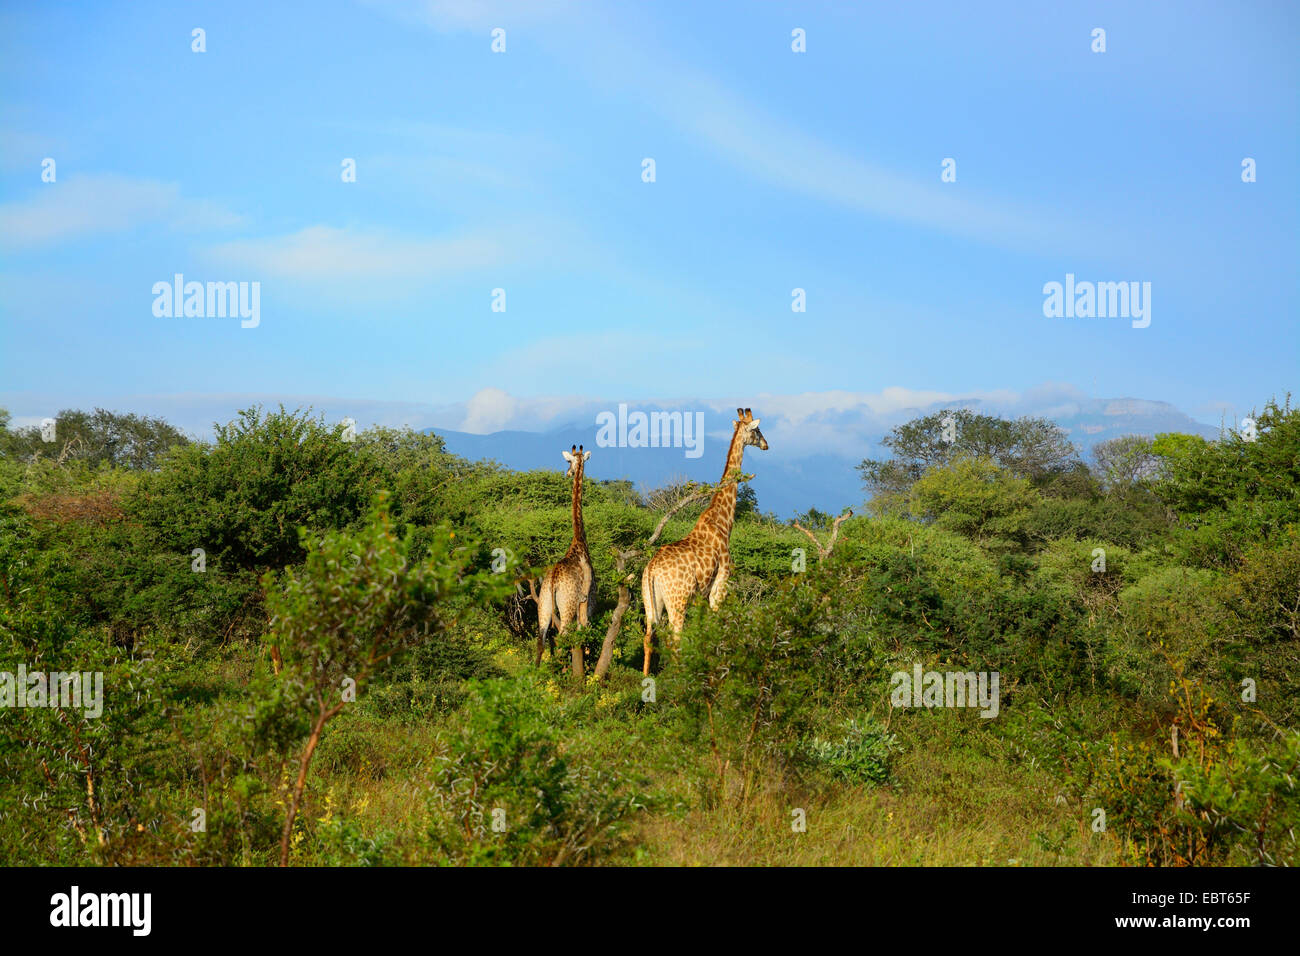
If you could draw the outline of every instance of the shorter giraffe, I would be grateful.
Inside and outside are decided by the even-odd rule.
[[[565,476],[573,478],[572,507],[573,539],[566,555],[544,574],[538,596],[538,620],[539,630],[536,652],[536,663],[540,665],[544,642],[549,641],[553,658],[555,653],[555,640],[548,633],[553,625],[557,634],[563,634],[576,618],[580,626],[587,626],[593,586],[593,573],[585,536],[582,511],[582,488],[585,461],[590,458],[590,452],[583,452],[581,446],[575,446],[570,451],[561,452],[569,465]],[[581,678],[583,670],[583,648],[575,645],[572,652],[573,674]]]
[[[728,451],[722,479],[709,504],[690,533],[683,539],[660,548],[647,564],[642,574],[642,597],[646,616],[643,674],[649,675],[654,625],[665,610],[675,647],[684,623],[686,608],[694,594],[708,591],[710,608],[716,610],[725,596],[727,582],[732,566],[729,550],[729,537],[734,521],[737,492],[737,478],[740,474],[744,448],[751,445],[767,451],[768,444],[758,427],[760,420],[753,418],[750,409],[737,409],[738,418]]]

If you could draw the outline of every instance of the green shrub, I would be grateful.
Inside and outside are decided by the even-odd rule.
[[[929,470],[913,485],[910,494],[910,506],[912,514],[935,522],[939,527],[954,531],[986,546],[1004,548],[1022,547],[1028,540],[1029,517],[1040,499],[1030,482],[1001,469],[989,458],[957,458],[945,467]]]
[[[439,862],[445,865],[549,865],[597,863],[618,849],[631,813],[641,805],[629,782],[617,773],[593,766],[559,746],[562,711],[529,679],[474,681],[459,727],[446,752],[437,757],[438,764],[430,790],[428,840]]]
[[[395,863],[394,849],[395,837],[386,831],[367,837],[355,819],[339,813],[332,793],[327,796],[323,815],[315,822],[310,847],[303,847],[303,852],[312,854],[316,865],[337,867],[342,866],[387,866]]]
[[[1125,692],[1139,695],[1149,700],[1163,699],[1173,675],[1169,663],[1170,658],[1183,662],[1190,674],[1207,680],[1227,680],[1227,663],[1234,653],[1237,632],[1223,602],[1230,589],[1226,576],[1207,570],[1180,568],[1157,570],[1119,593],[1120,620],[1105,651],[1105,665],[1116,685]]]
[[[845,735],[837,740],[827,740],[816,736],[808,746],[811,758],[836,777],[854,783],[884,784],[890,781],[894,756],[902,750],[897,738],[872,721],[848,720],[841,728]]]
[[[1125,858],[1134,865],[1296,865],[1300,860],[1295,831],[1300,824],[1300,735],[1291,733],[1268,743],[1235,740],[1225,744],[1187,742],[1181,759],[1169,756],[1168,747],[1145,741],[1114,744],[1109,757],[1100,759],[1095,792],[1096,805],[1105,811],[1107,826],[1121,845]]]
[[[789,579],[757,606],[728,599],[717,611],[689,618],[676,654],[669,652],[658,699],[671,703],[682,715],[681,733],[688,740],[703,740],[707,745],[718,799],[727,799],[734,792],[743,802],[753,790],[761,773],[795,771],[808,755],[802,742],[811,736],[823,714],[866,706],[884,693],[884,655],[870,625],[841,586],[849,579],[841,566],[831,565]]]
[[[212,562],[246,570],[281,569],[304,560],[307,551],[297,532],[304,527],[316,532],[345,529],[363,518],[373,494],[382,487],[383,468],[373,445],[343,441],[341,426],[331,427],[304,411],[289,412],[283,408],[263,416],[260,409],[243,410],[236,421],[217,427],[214,443],[178,446],[163,458],[158,472],[146,474],[126,510],[155,536],[159,548],[187,555],[193,548],[203,548]]]
[[[419,563],[409,561],[410,538],[397,538],[389,511],[387,492],[377,496],[367,524],[358,534],[333,533],[314,543],[303,531],[307,560],[301,572],[290,570],[278,581],[270,571],[263,579],[271,618],[267,642],[283,658],[283,672],[258,683],[252,725],[265,746],[287,756],[294,740],[307,736],[298,759],[298,777],[289,793],[281,863],[287,863],[290,835],[313,756],[328,722],[368,687],[370,679],[404,651],[423,642],[445,639],[458,606],[499,596],[511,586],[507,576],[483,571],[470,574],[468,564],[476,550],[459,545],[449,529],[436,537],[437,550]]]

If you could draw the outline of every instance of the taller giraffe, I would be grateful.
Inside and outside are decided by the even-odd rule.
[[[729,551],[729,537],[734,521],[737,492],[737,478],[741,471],[744,447],[752,445],[767,451],[768,444],[758,427],[760,421],[747,409],[737,409],[738,417],[728,451],[722,479],[709,504],[688,536],[660,548],[647,564],[642,574],[642,596],[646,617],[643,674],[649,674],[654,624],[665,609],[675,642],[679,639],[688,602],[696,594],[708,590],[710,607],[715,610],[724,598],[732,563]]]
[[[580,445],[561,453],[569,465],[565,475],[573,479],[572,504],[573,539],[565,556],[544,574],[538,596],[538,618],[539,630],[535,660],[539,665],[550,627],[554,625],[558,634],[564,634],[576,616],[579,626],[587,626],[593,583],[593,572],[586,541],[582,510],[582,490],[585,461],[590,458],[590,452],[583,452]],[[576,645],[572,651],[573,676],[581,677],[583,672],[583,648]],[[554,639],[550,638],[551,650],[554,657]]]

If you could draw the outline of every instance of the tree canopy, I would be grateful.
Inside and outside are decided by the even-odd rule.
[[[936,411],[893,428],[881,443],[893,453],[889,459],[867,459],[857,466],[874,507],[883,511],[905,510],[908,492],[927,470],[943,467],[960,458],[984,459],[1039,487],[1079,466],[1078,453],[1060,426],[1044,418],[1024,417],[1011,420],[962,409]]]

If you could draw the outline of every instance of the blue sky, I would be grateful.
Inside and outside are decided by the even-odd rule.
[[[758,406],[760,395],[817,405],[920,405],[952,395],[1024,396],[1039,388],[1170,401],[1202,422],[1241,415],[1296,383],[1298,361],[1297,45],[1300,19],[1296,4],[909,4],[536,3],[378,2],[5,5],[0,23],[0,400],[23,422],[71,405],[162,412],[185,424],[251,397],[311,398],[319,406],[481,430],[559,418],[577,403],[697,399]],[[261,323],[251,330],[228,318],[155,318],[151,286],[179,272],[194,281],[260,281]],[[1069,274],[1096,281],[1150,281],[1152,321],[1044,318],[1042,285]],[[1258,182],[1241,182],[1242,158],[1256,159]],[[806,289],[807,313],[790,311],[793,288]],[[341,182],[342,159],[356,159],[357,183]],[[41,182],[43,158],[57,160],[57,182]],[[941,162],[956,159],[957,182],[940,182]],[[506,29],[506,53],[492,53],[492,28]],[[807,53],[791,52],[793,28],[806,30]],[[1106,53],[1091,52],[1093,28],[1106,29]],[[191,52],[193,28],[205,29],[207,53]],[[491,311],[492,289],[506,289],[506,312]],[[656,182],[641,181],[643,158],[656,160]]]

